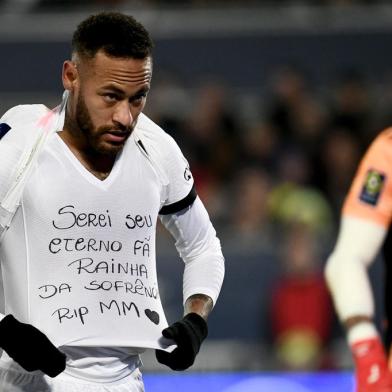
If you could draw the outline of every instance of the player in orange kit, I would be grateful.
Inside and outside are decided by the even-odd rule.
[[[386,239],[392,219],[392,128],[388,128],[375,139],[363,158],[343,206],[340,229],[335,247],[327,262],[325,271],[326,277],[334,302],[337,313],[347,332],[347,338],[353,355],[355,366],[356,392],[392,392],[392,374],[388,367],[388,359],[382,343],[380,335],[374,323],[374,301],[369,279],[367,269],[375,260],[383,245],[385,251],[387,243]]]

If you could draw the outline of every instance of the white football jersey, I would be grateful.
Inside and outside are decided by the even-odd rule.
[[[150,120],[141,114],[137,128],[117,158],[110,174],[105,180],[99,180],[83,166],[56,133],[50,137],[25,187],[20,206],[8,231],[2,241],[1,254],[6,313],[11,313],[21,321],[30,323],[43,331],[56,345],[158,347],[156,341],[166,323],[159,296],[155,264],[155,235],[158,213],[172,213],[194,202],[193,182],[188,165],[174,141]]]

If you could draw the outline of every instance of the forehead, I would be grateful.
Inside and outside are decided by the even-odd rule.
[[[93,82],[98,86],[103,86],[109,84],[114,84],[124,88],[141,86],[150,83],[152,75],[152,61],[150,57],[144,59],[122,58],[111,57],[102,52],[98,52],[93,59],[86,62],[85,72],[83,72],[84,78]]]

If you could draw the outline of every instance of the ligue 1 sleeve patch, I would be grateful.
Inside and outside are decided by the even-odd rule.
[[[8,124],[4,123],[0,123],[0,140],[2,139],[11,128]]]
[[[379,197],[383,189],[386,178],[385,174],[382,173],[373,169],[369,169],[363,186],[360,195],[360,200],[366,203],[370,204],[374,206],[377,204]]]

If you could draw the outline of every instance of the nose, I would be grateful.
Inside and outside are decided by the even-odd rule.
[[[129,103],[127,101],[123,101],[118,103],[113,114],[113,121],[116,123],[120,124],[125,127],[129,127],[132,123],[133,121],[133,117],[131,112]]]

